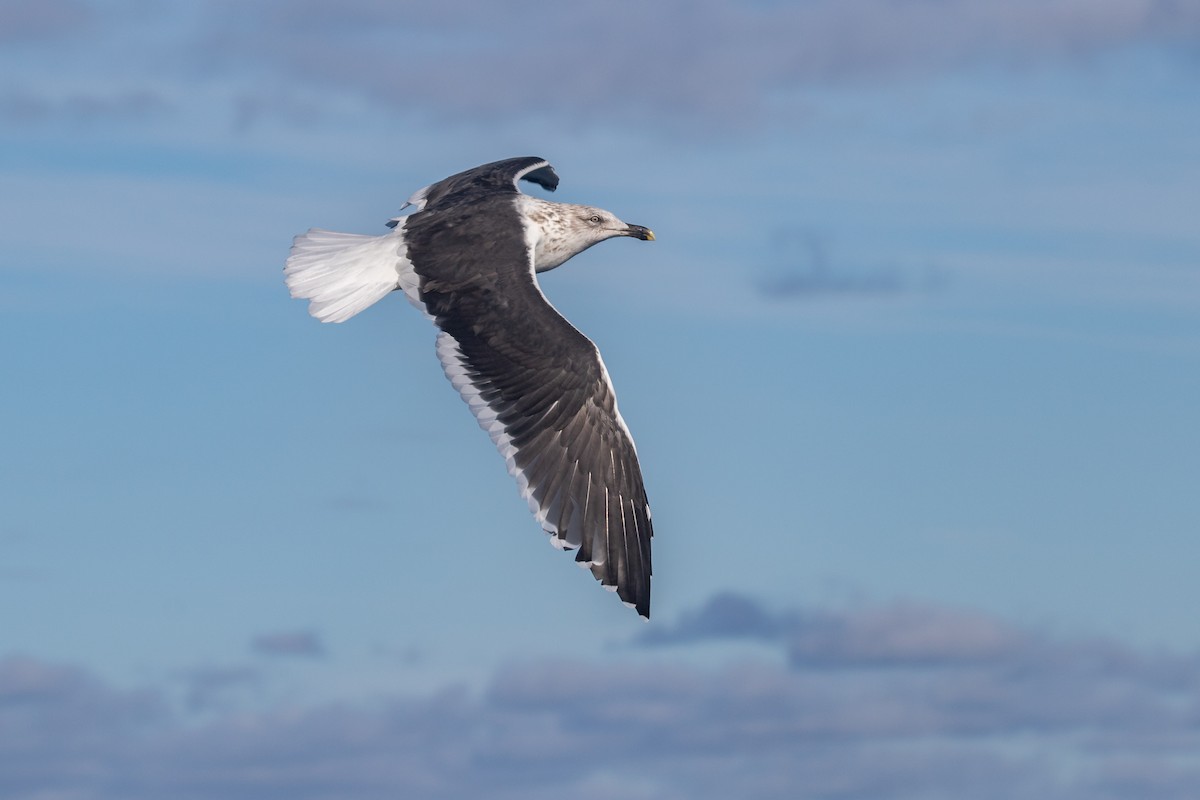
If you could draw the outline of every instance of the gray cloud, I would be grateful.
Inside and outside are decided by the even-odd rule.
[[[247,666],[204,666],[187,671],[181,676],[185,686],[184,701],[188,709],[194,712],[203,712],[215,710],[226,710],[236,707],[241,697],[241,693],[247,690],[259,691],[263,684],[263,677],[259,671]]]
[[[268,69],[276,76],[263,98],[277,94],[279,84],[354,93],[393,110],[489,120],[544,114],[584,122],[604,120],[743,126],[763,115],[769,96],[809,86],[850,81],[879,81],[985,63],[1025,66],[1050,59],[1075,59],[1138,43],[1194,43],[1200,36],[1200,13],[1194,4],[1162,0],[1108,0],[1047,3],[1037,0],[994,3],[983,0],[848,0],[801,3],[739,3],[721,0],[687,4],[617,1],[601,4],[493,4],[467,0],[439,3],[308,0],[300,3],[260,0],[250,3],[210,3],[207,32],[194,48],[206,70]]]
[[[274,656],[306,657],[310,658],[324,656],[325,648],[318,635],[311,631],[281,631],[261,634],[253,638],[251,645],[254,652],[261,655]]]
[[[654,626],[636,638],[636,643],[645,646],[693,643],[712,640],[746,638],[780,643],[787,651],[791,662],[798,667],[847,668],[878,666],[902,666],[978,662],[1013,657],[1033,648],[1031,636],[984,615],[926,606],[898,604],[886,607],[839,611],[819,610],[772,611],[753,598],[732,593],[717,594],[697,611],[683,614],[676,623]]]
[[[173,110],[172,104],[158,93],[146,90],[131,90],[105,94],[74,92],[64,97],[53,98],[34,92],[11,89],[0,94],[0,119],[21,124],[39,123],[52,119],[61,119],[76,123],[90,123],[103,121],[142,120],[169,113]]]
[[[779,640],[799,623],[794,613],[771,612],[755,599],[737,593],[723,592],[713,596],[698,610],[684,613],[676,623],[667,625],[657,623],[634,638],[639,645],[685,644],[716,639],[747,639],[769,641]]]
[[[883,82],[962,69],[981,64],[1020,68],[1085,59],[1135,44],[1194,47],[1200,39],[1200,13],[1195,4],[1168,0],[1012,0],[1003,4],[981,0],[818,0],[796,3],[713,0],[683,4],[615,0],[602,4],[487,3],[482,0],[449,0],[443,3],[312,0],[195,0],[184,14],[149,10],[136,4],[106,8],[56,0],[45,3],[20,2],[7,12],[24,37],[70,31],[83,24],[95,29],[47,64],[113,64],[109,49],[135,29],[148,33],[130,40],[108,78],[112,95],[93,99],[107,113],[147,110],[146,74],[153,76],[160,95],[153,108],[192,104],[224,103],[230,125],[240,130],[269,118],[291,126],[346,122],[346,114],[389,112],[427,118],[491,124],[533,118],[565,126],[639,126],[700,139],[754,127],[814,86]],[[29,103],[43,93],[15,82],[8,103],[10,113],[72,113],[53,104]]]
[[[113,688],[82,669],[49,663],[25,656],[0,657],[0,796],[17,799],[51,796],[57,790],[89,790],[96,785],[97,776],[130,759],[131,752],[149,741],[154,731],[169,720],[167,706],[158,692],[149,690],[125,691]]]
[[[771,240],[770,267],[757,281],[757,288],[764,297],[774,300],[786,300],[835,296],[878,297],[933,290],[945,284],[940,271],[928,266],[922,269],[904,268],[894,265],[857,266],[844,264],[829,257],[830,246],[827,237],[816,232],[793,229],[776,231]]]
[[[394,796],[532,798],[639,796],[673,798],[792,798],[800,785],[810,797],[885,800],[908,798],[1170,799],[1200,796],[1200,773],[1193,758],[1200,745],[1200,663],[1195,656],[1146,653],[1114,642],[1066,640],[1018,628],[983,615],[925,605],[852,610],[770,610],[751,598],[722,594],[649,639],[659,643],[749,637],[780,647],[791,663],[746,661],[722,667],[688,665],[680,649],[651,651],[672,660],[532,661],[501,668],[481,694],[455,688],[412,699],[381,695],[312,707],[206,706],[200,718],[169,711],[156,690],[120,691],[80,669],[24,658],[0,660],[0,795],[18,800],[55,796],[132,800],[155,798],[382,798]],[[235,687],[258,679],[252,670],[205,675],[203,682]]]
[[[772,610],[750,596],[721,592],[695,611],[685,612],[675,623],[656,623],[633,639],[634,645],[649,648],[736,639],[748,639],[777,644],[794,670],[911,670],[985,667],[1015,675],[1044,675],[1056,670],[1134,680],[1149,680],[1169,690],[1200,688],[1200,656],[1147,656],[1109,641],[1060,642],[981,613],[912,603],[839,610],[819,609]]]
[[[957,611],[916,606],[898,605],[886,608],[840,613],[810,614],[788,632],[787,642],[790,661],[797,666],[835,667],[962,664],[978,663],[1014,657],[1033,645],[1029,636],[986,616]]]
[[[9,0],[0,6],[0,43],[20,44],[54,39],[75,34],[91,27],[93,17],[90,7],[77,0]]]

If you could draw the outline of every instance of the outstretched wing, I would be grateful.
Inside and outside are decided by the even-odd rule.
[[[422,301],[441,329],[436,349],[446,374],[498,448],[536,518],[558,548],[579,550],[575,559],[642,616],[649,618],[652,525],[634,443],[618,410],[614,390],[597,348],[550,305],[536,285],[531,267],[504,283],[504,303],[496,302],[498,285],[489,279],[453,287],[431,281],[422,287]]]
[[[514,194],[519,192],[518,181],[525,180],[535,183],[549,191],[555,191],[559,182],[559,177],[549,162],[539,157],[528,156],[507,159],[482,165],[456,174],[421,189],[410,197],[404,207],[415,206],[417,211],[436,206],[444,201],[452,201],[466,192],[477,198],[486,193],[494,192]],[[394,227],[398,219],[389,222]]]
[[[459,330],[457,335],[445,330],[438,336],[437,351],[446,374],[498,448],[536,518],[558,548],[578,549],[576,561],[590,568],[594,576],[645,617],[649,616],[652,526],[635,447],[616,406],[611,384],[595,347],[586,362],[546,360],[543,353],[532,362],[498,344]]]

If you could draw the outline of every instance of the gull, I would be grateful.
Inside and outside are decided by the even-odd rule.
[[[309,314],[323,322],[344,322],[397,289],[437,326],[436,352],[446,375],[497,448],[535,518],[558,549],[577,550],[575,560],[642,617],[649,619],[651,572],[651,516],[634,441],[618,409],[612,382],[597,347],[552,307],[541,290],[535,274],[554,269],[591,246],[614,237],[655,240],[649,228],[625,223],[604,209],[539,199],[519,191],[522,179],[554,191],[560,178],[542,157],[518,157],[486,164],[454,175],[417,191],[402,208],[412,212],[388,221],[391,231],[378,237],[313,229],[295,238],[283,273],[292,297],[309,300]]]

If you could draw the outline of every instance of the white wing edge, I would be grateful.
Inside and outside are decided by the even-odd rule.
[[[439,331],[436,342],[436,352],[447,378],[469,407],[479,425],[489,436],[505,461],[508,472],[516,480],[521,495],[528,505],[531,512],[547,533],[558,534],[555,526],[546,520],[546,514],[534,499],[532,489],[524,472],[515,462],[516,448],[495,411],[486,404],[470,377],[469,368],[456,339],[445,331]]]

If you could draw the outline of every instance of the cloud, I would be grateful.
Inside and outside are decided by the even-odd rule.
[[[93,21],[91,9],[83,3],[75,0],[9,0],[0,6],[0,43],[21,44],[68,36],[88,29]]]
[[[344,124],[348,116],[382,110],[417,118],[488,123],[549,119],[566,126],[646,126],[699,138],[756,127],[780,105],[817,86],[881,83],[987,65],[1020,67],[1082,60],[1136,45],[1194,47],[1200,37],[1200,9],[1176,0],[1011,0],[1003,4],[980,0],[816,0],[804,3],[704,1],[685,4],[614,0],[601,4],[486,3],[481,0],[449,0],[443,3],[312,0],[197,0],[188,14],[149,13],[135,5],[99,14],[68,0],[43,3],[21,2],[7,12],[19,37],[62,33],[84,24],[97,28],[85,43],[73,42],[66,64],[113,63],[105,49],[137,29],[148,33],[130,41],[105,83],[113,94],[92,101],[129,114],[129,95],[207,103],[220,96],[232,125],[242,129],[268,117],[287,125]],[[16,91],[16,101],[40,97],[43,86]],[[90,75],[76,75],[76,82],[93,83]]]
[[[169,113],[173,110],[172,104],[157,92],[141,89],[111,93],[77,92],[55,99],[40,93],[11,89],[0,95],[0,119],[21,124],[39,123],[52,119],[61,119],[80,124],[85,124],[103,121],[143,121]]]
[[[491,4],[470,0],[439,3],[308,0],[298,3],[262,0],[248,3],[211,3],[207,28],[191,49],[203,69],[225,74],[263,69],[274,78],[260,89],[264,104],[283,84],[293,89],[352,94],[395,111],[482,120],[548,115],[581,123],[654,121],[739,127],[755,123],[780,92],[846,82],[879,82],[985,64],[1028,65],[1055,59],[1077,59],[1140,43],[1195,43],[1200,36],[1200,13],[1193,4],[1162,0],[1013,0],[1004,4],[977,0],[828,0],[801,4],[715,0],[684,5],[617,0],[602,4]]]
[[[813,615],[788,633],[788,651],[791,662],[796,666],[845,667],[982,663],[1015,656],[1032,645],[1029,636],[986,616],[960,611],[909,605],[862,611]]]
[[[201,712],[215,710],[227,710],[235,707],[243,690],[261,690],[263,683],[263,676],[259,671],[247,666],[206,666],[189,670],[182,675],[185,686],[184,700],[188,709],[194,712]]]
[[[1113,642],[1052,638],[983,615],[938,607],[908,605],[841,611],[802,609],[770,610],[752,598],[721,594],[658,634],[658,643],[753,637],[789,654],[790,662],[751,660],[717,666],[689,663],[685,648],[655,649],[634,660],[538,659],[499,668],[483,692],[451,688],[421,696],[371,695],[353,702],[244,708],[210,705],[200,717],[168,709],[155,689],[120,690],[75,667],[18,657],[0,661],[0,796],[22,800],[51,796],[136,800],[161,797],[290,798],[301,800],[411,796],[442,798],[662,797],[667,798],[790,798],[803,786],[807,796],[883,800],[918,797],[1164,800],[1200,796],[1200,660],[1191,655],[1147,653]]]
[[[714,594],[699,610],[684,613],[674,625],[656,624],[634,638],[637,643],[644,645],[684,644],[717,639],[746,639],[770,641],[778,640],[798,622],[793,615],[769,611],[753,598],[732,592]]]
[[[764,297],[774,300],[835,296],[878,297],[917,291],[928,291],[942,285],[944,279],[938,270],[928,267],[919,272],[892,265],[855,268],[831,261],[826,237],[818,233],[799,230],[778,230],[772,238],[771,256],[772,269],[757,280],[757,288]]]
[[[251,645],[254,652],[260,655],[273,656],[304,657],[313,658],[325,655],[325,648],[318,635],[310,631],[283,631],[261,634],[253,638]]]
[[[49,663],[26,656],[0,657],[0,796],[17,799],[53,796],[60,788],[72,791],[93,786],[99,774],[129,759],[130,752],[148,742],[155,730],[169,719],[167,706],[159,693],[151,690],[123,691],[110,686],[81,668]]]
[[[1037,647],[1030,635],[982,614],[909,604],[854,610],[771,611],[751,597],[730,593],[717,594],[697,611],[683,614],[674,625],[658,625],[639,635],[634,642],[645,647],[738,638],[777,642],[785,646],[791,663],[798,667],[839,668],[925,666],[992,661],[1019,656]]]

